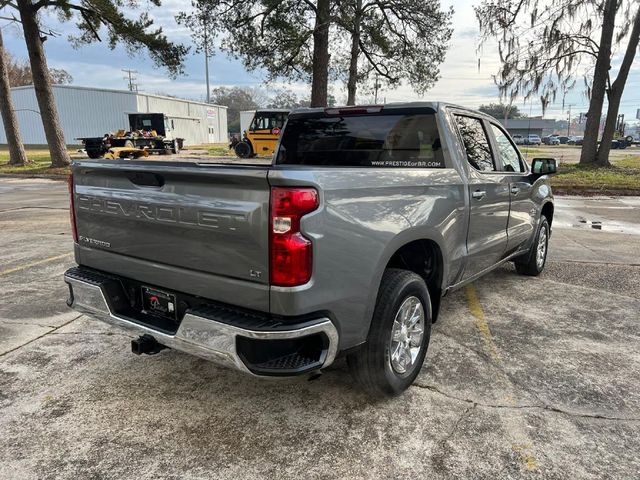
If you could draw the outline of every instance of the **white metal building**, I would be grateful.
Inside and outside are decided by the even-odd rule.
[[[227,107],[170,97],[128,91],[81,87],[70,85],[54,85],[53,90],[65,138],[66,144],[78,144],[77,137],[95,137],[122,129],[128,129],[128,113],[164,113],[174,126],[174,137],[181,137],[185,139],[185,146],[228,141]],[[12,88],[12,96],[24,144],[43,145],[47,144],[33,85]],[[0,128],[0,144],[7,144],[4,128]]]

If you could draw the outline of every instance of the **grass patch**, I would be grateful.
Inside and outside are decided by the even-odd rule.
[[[233,150],[229,148],[227,143],[217,143],[215,144],[211,144],[191,145],[185,146],[185,150],[191,150],[200,152],[204,153],[205,151],[208,155],[215,156],[236,156]]]
[[[537,148],[532,148],[519,146],[519,148],[520,152],[524,155],[533,154],[549,154],[549,152],[550,151]]]
[[[559,165],[557,174],[551,177],[551,185],[555,187],[585,189],[600,190],[636,190],[640,192],[640,158],[631,155],[631,158],[626,158],[616,161],[612,167],[606,168],[591,166],[583,166],[576,164],[563,164]]]
[[[33,162],[23,166],[16,166],[8,164],[9,158],[9,153],[2,151],[0,154],[0,174],[14,174],[37,175],[66,175],[70,173],[69,167],[56,168],[52,168],[50,156],[48,152],[44,153],[27,151],[27,157]]]
[[[640,156],[639,152],[634,154],[626,154],[623,158],[617,159],[612,160],[614,166],[624,168],[631,169],[640,170]]]
[[[214,156],[224,156],[235,155],[233,151],[234,150],[229,149],[227,145],[215,145],[217,146],[208,147],[207,150],[208,154]]]
[[[50,155],[48,150],[30,150],[26,152],[28,159],[34,162],[40,163],[45,162],[50,162]],[[6,150],[0,150],[0,164],[9,163],[9,152]]]

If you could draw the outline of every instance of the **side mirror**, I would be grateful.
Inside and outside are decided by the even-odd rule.
[[[557,173],[557,169],[556,160],[552,158],[534,158],[531,165],[531,171],[534,176],[539,177],[544,175],[548,175]]]

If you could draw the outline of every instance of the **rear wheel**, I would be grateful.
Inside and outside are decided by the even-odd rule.
[[[99,150],[86,150],[86,152],[89,158],[92,159],[97,159],[102,157],[103,155],[103,153]]]
[[[543,216],[541,220],[539,228],[533,243],[529,251],[526,255],[515,260],[515,266],[518,273],[531,276],[538,276],[544,269],[546,262],[550,229],[547,219]]]
[[[252,156],[253,154],[251,145],[246,141],[244,140],[237,143],[234,148],[236,155],[241,158],[248,158]]]
[[[391,396],[400,394],[411,385],[419,373],[425,358],[430,337],[432,314],[430,296],[424,280],[413,272],[396,269],[387,269],[383,276],[367,341],[358,351],[349,355],[347,361],[352,374],[361,386],[370,393],[377,396]]]

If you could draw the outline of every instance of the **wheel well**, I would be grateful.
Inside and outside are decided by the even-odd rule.
[[[541,214],[546,217],[547,221],[548,221],[549,227],[551,227],[554,211],[554,205],[550,202],[546,202],[548,203],[545,203],[542,209]]]
[[[438,316],[442,290],[443,268],[443,262],[442,253],[439,246],[432,240],[423,239],[414,241],[405,245],[395,252],[387,264],[386,268],[397,268],[409,270],[421,276],[424,280],[428,288],[432,303],[433,317],[434,323]]]

